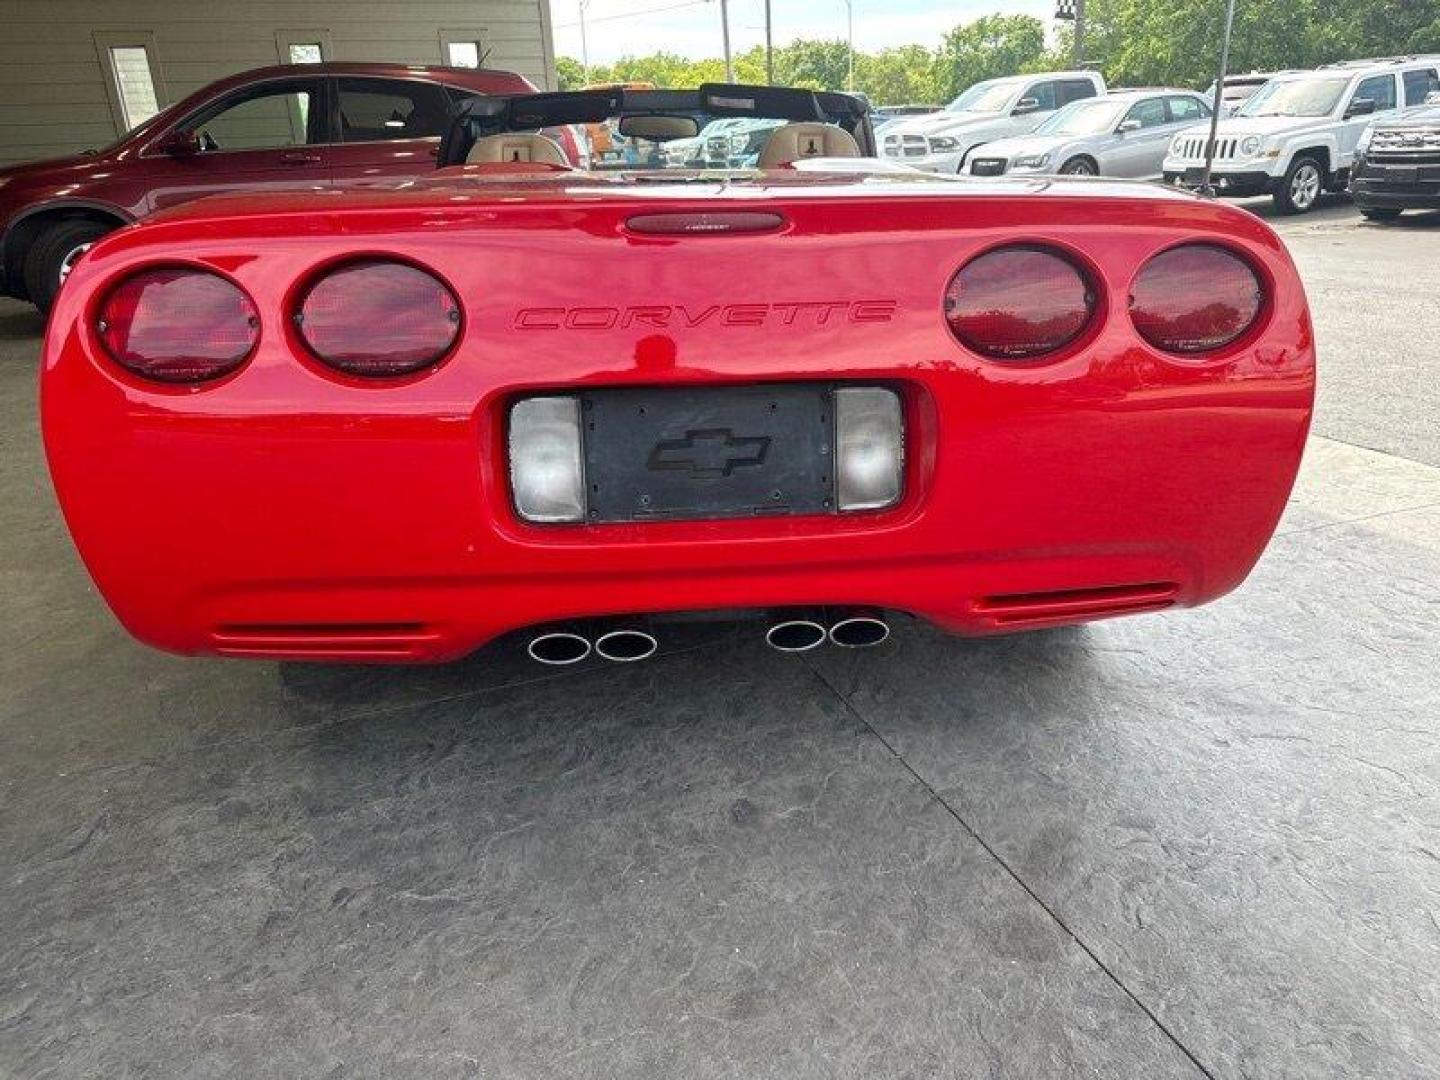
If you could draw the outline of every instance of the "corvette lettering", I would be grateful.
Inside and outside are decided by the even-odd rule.
[[[897,306],[896,300],[804,301],[773,303],[739,303],[696,306],[678,305],[645,305],[621,307],[539,307],[520,309],[511,324],[517,330],[602,330],[634,328],[676,329],[715,325],[737,327],[837,325],[843,323],[883,323],[893,320]]]

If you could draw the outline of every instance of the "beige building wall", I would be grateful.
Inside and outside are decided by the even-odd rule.
[[[446,42],[477,42],[487,53],[483,66],[518,71],[543,88],[556,86],[548,0],[215,0],[0,0],[0,164],[49,157],[111,143],[125,128],[126,107],[110,61],[114,55],[133,69],[136,45],[147,49],[158,104],[164,106],[225,75],[286,60],[290,44],[321,43],[326,60],[381,61],[434,64],[446,63]],[[128,104],[131,112],[145,103],[132,86]]]

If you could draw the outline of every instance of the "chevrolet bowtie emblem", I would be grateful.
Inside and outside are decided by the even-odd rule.
[[[687,471],[698,477],[727,477],[737,468],[762,464],[771,441],[769,437],[736,437],[730,429],[711,429],[686,432],[686,438],[662,441],[656,445],[648,459],[647,468],[654,471],[665,470]]]

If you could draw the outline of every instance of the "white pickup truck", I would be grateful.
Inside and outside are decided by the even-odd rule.
[[[973,85],[942,110],[887,125],[879,141],[883,158],[930,172],[955,173],[963,171],[970,150],[989,142],[1028,134],[1056,110],[1078,100],[1100,96],[1107,92],[1103,76],[1093,70],[1031,74],[987,80]]]
[[[1283,213],[1309,212],[1324,190],[1344,190],[1360,138],[1367,125],[1406,106],[1422,104],[1440,73],[1440,56],[1389,60],[1352,61],[1306,72],[1277,74],[1231,117],[1218,122],[1212,179],[1218,194],[1239,197],[1270,193]],[[1177,133],[1163,164],[1164,180],[1172,184],[1195,187],[1202,182],[1210,128],[1199,124]]]

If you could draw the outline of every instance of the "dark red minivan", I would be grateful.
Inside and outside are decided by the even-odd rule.
[[[536,88],[519,74],[493,70],[366,63],[327,62],[256,69],[214,83],[167,108],[107,148],[70,157],[0,168],[0,294],[27,300],[46,311],[74,260],[103,234],[155,210],[206,195],[239,190],[390,183],[430,171],[453,104],[467,95],[530,93]],[[561,139],[574,159],[579,150],[568,130]]]

